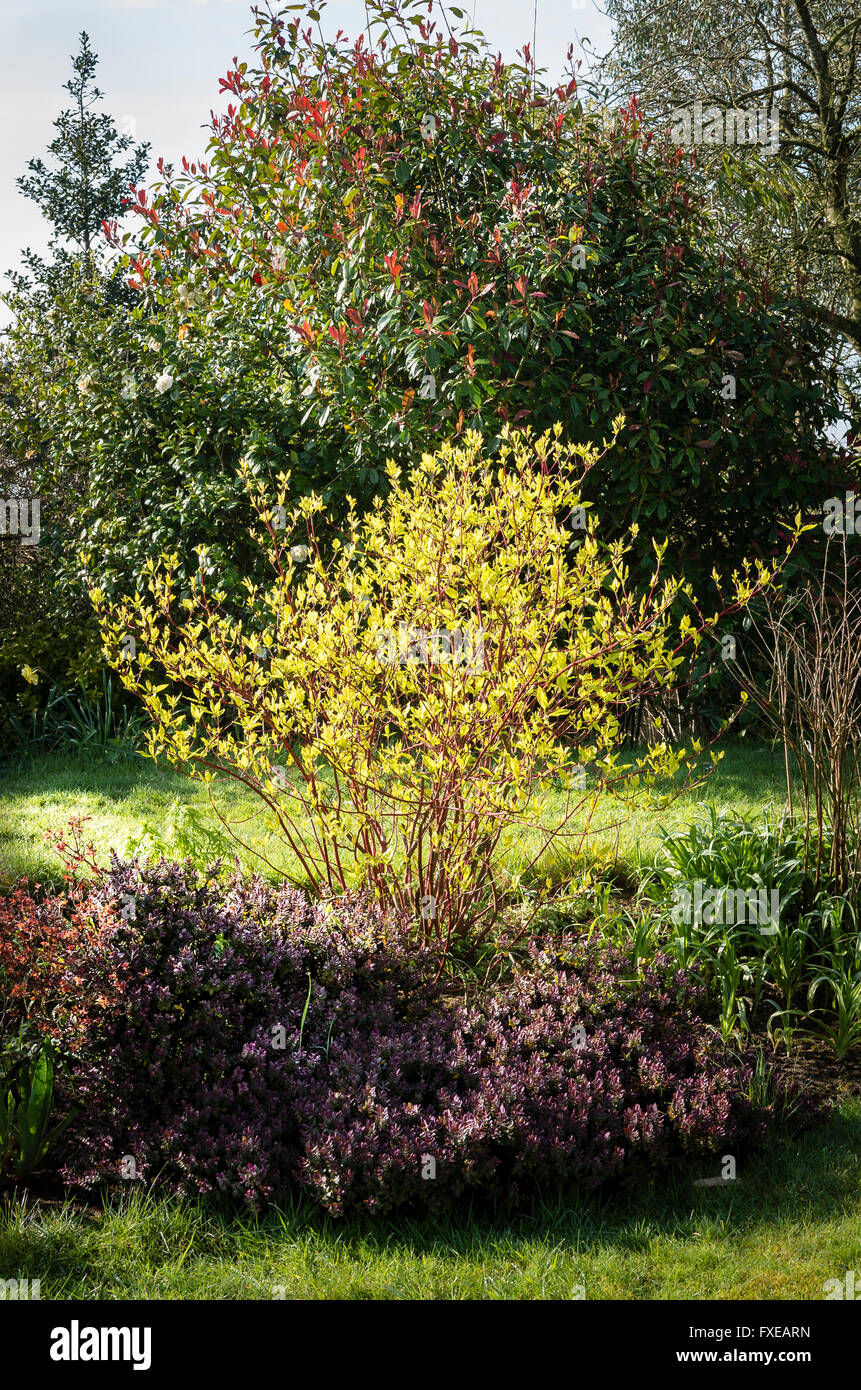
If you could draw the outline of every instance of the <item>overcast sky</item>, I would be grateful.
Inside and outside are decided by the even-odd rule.
[[[19,193],[15,179],[26,172],[27,160],[42,153],[54,136],[53,121],[71,99],[62,86],[71,76],[70,56],[78,51],[78,35],[85,29],[100,60],[96,79],[118,127],[151,144],[152,167],[160,155],[173,162],[203,153],[210,110],[224,108],[218,81],[236,56],[250,57],[251,6],[247,0],[0,0],[0,49],[5,57],[0,117],[0,273],[17,266],[23,246],[44,251],[48,229],[36,206]],[[610,24],[594,0],[538,0],[536,59],[555,78],[562,74],[568,44],[586,37],[599,53],[609,46]],[[460,0],[460,6],[483,28],[493,48],[511,59],[524,41],[532,41],[533,5],[527,0]],[[365,25],[363,0],[331,0],[323,12],[323,33],[334,35],[339,27],[352,37]],[[0,307],[0,323],[9,317]]]

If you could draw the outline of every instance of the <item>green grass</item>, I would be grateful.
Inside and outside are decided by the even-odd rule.
[[[739,1164],[737,1181],[722,1187],[697,1187],[694,1179],[715,1172],[715,1162],[681,1167],[629,1193],[552,1199],[515,1218],[463,1214],[451,1220],[330,1220],[303,1199],[291,1211],[273,1210],[261,1217],[231,1215],[193,1202],[139,1195],[106,1205],[98,1219],[71,1206],[49,1207],[27,1198],[0,1212],[0,1277],[39,1278],[42,1299],[494,1299],[517,1300],[570,1299],[579,1284],[592,1300],[753,1299],[822,1299],[824,1282],[858,1266],[861,1243],[861,1103],[847,1100],[825,1125]]]
[[[25,877],[47,884],[59,884],[62,875],[58,859],[43,839],[46,828],[62,829],[71,815],[89,815],[87,834],[103,859],[111,847],[121,851],[128,835],[139,834],[145,823],[162,824],[173,799],[200,811],[212,827],[219,826],[203,784],[170,769],[157,767],[146,759],[137,757],[114,761],[59,754],[25,761],[0,769],[0,887]],[[738,741],[727,745],[723,761],[705,786],[685,794],[659,812],[650,801],[629,812],[607,798],[600,803],[594,824],[598,832],[589,840],[589,854],[604,863],[635,867],[638,855],[646,857],[658,847],[658,824],[677,829],[696,816],[698,801],[756,816],[768,808],[780,810],[784,801],[780,759],[764,746]],[[282,872],[290,870],[290,859],[265,827],[262,803],[236,784],[225,782],[214,789],[219,809],[232,820],[243,823],[243,837],[256,837],[268,859]],[[550,852],[541,869],[559,880],[572,868],[564,845]],[[550,825],[558,818],[561,799],[547,798],[544,821]],[[250,853],[239,853],[245,867],[263,867]],[[510,859],[513,846],[506,844],[501,851]]]

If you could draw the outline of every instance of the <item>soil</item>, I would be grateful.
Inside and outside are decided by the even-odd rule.
[[[849,1096],[861,1097],[861,1046],[853,1047],[839,1062],[829,1044],[816,1041],[796,1041],[789,1056],[780,1053],[769,1056],[771,1067],[780,1078],[794,1081],[818,1099],[838,1101]]]
[[[13,1179],[0,1181],[0,1213],[4,1202],[20,1199],[28,1204],[38,1204],[39,1209],[59,1211],[70,1202],[78,1215],[93,1221],[100,1221],[104,1214],[104,1207],[98,1193],[76,1189],[64,1184],[51,1174],[43,1174],[36,1172],[19,1181]]]

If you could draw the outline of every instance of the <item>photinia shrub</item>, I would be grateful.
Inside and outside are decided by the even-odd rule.
[[[825,433],[842,409],[827,371],[828,331],[810,324],[796,299],[777,296],[748,261],[727,258],[694,157],[647,130],[635,99],[621,112],[596,111],[581,104],[571,50],[565,80],[553,85],[537,72],[528,45],[506,64],[462,15],[415,0],[368,0],[364,33],[325,35],[316,0],[257,14],[254,60],[233,65],[221,81],[227,107],[213,118],[206,160],[164,172],[154,190],[138,189],[139,238],[113,238],[144,301],[160,305],[166,322],[190,324],[177,364],[194,338],[246,332],[296,406],[318,458],[314,486],[336,510],[351,495],[362,508],[385,487],[388,458],[403,464],[472,428],[497,442],[505,425],[528,424],[539,433],[561,420],[566,440],[586,444],[625,415],[624,445],[591,471],[586,496],[600,508],[610,538],[640,523],[632,565],[638,584],[651,576],[653,537],[670,539],[679,571],[704,593],[715,564],[730,570],[745,554],[770,552],[788,515],[822,503],[836,460]],[[196,389],[193,375],[177,367],[177,405]],[[190,287],[202,307],[187,314]]]

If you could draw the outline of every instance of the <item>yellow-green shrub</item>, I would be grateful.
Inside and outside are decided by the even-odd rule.
[[[300,867],[295,876],[317,892],[364,884],[384,903],[409,912],[441,941],[488,931],[511,884],[495,854],[501,835],[539,827],[544,792],[563,790],[562,817],[540,836],[539,856],[609,784],[620,794],[676,772],[686,757],[662,748],[620,767],[618,710],[642,693],[672,684],[682,644],[697,643],[717,619],[678,618],[680,583],[663,577],[661,549],[650,594],[640,599],[628,587],[624,544],[601,545],[599,521],[581,508],[581,479],[601,455],[597,447],[564,445],[558,428],[536,439],[527,433],[507,432],[495,457],[485,457],[477,433],[425,456],[407,479],[389,466],[390,493],[361,518],[351,508],[345,535],[324,542],[326,513],[319,498],[303,499],[291,510],[286,501],[289,478],[282,474],[277,506],[243,465],[274,572],[267,588],[248,583],[247,619],[239,623],[223,612],[208,577],[205,551],[190,595],[177,592],[178,556],[149,565],[147,592],[113,603],[93,590],[108,654],[154,720],[149,749],[209,780],[226,774],[257,790]],[[408,633],[466,633],[473,660],[450,660],[439,637],[396,660],[400,626]],[[758,577],[737,580],[736,603],[743,603],[772,573],[758,566]],[[136,643],[134,658],[122,659],[130,634]]]

